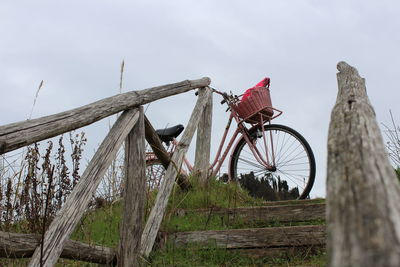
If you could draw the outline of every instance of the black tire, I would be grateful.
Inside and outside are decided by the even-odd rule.
[[[311,148],[306,140],[296,131],[286,126],[270,124],[272,125],[264,125],[265,136],[268,141],[268,147],[270,161],[272,156],[269,142],[272,134],[273,145],[275,153],[275,164],[276,170],[271,171],[262,166],[254,157],[242,135],[234,151],[230,160],[230,174],[233,180],[238,180],[242,186],[249,191],[250,195],[272,201],[276,200],[297,199],[304,199],[308,197],[314,183],[315,177],[315,159]],[[260,127],[249,130],[249,134],[257,147],[261,153],[265,153],[264,144]]]

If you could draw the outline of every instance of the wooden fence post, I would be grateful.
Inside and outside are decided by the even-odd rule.
[[[44,267],[54,266],[58,259],[64,247],[67,240],[84,213],[88,205],[107,169],[114,158],[121,145],[137,121],[139,114],[137,109],[131,109],[122,113],[98,149],[87,167],[78,183],[49,227],[45,234],[42,256],[40,245],[35,251],[28,266],[34,267],[41,266],[41,261]]]
[[[208,174],[210,163],[210,158],[211,136],[212,123],[213,95],[209,94],[207,101],[207,105],[205,107],[198,126],[197,131],[196,149],[194,169],[195,173],[198,173],[200,181],[204,186],[207,182]],[[200,90],[199,97],[204,97],[206,92],[205,90]]]
[[[168,203],[169,197],[172,191],[177,175],[179,175],[180,168],[183,161],[183,157],[187,151],[205,106],[208,100],[209,94],[211,94],[211,90],[207,89],[199,89],[206,91],[203,98],[199,98],[191,115],[188,125],[185,130],[175,152],[172,157],[171,161],[164,177],[164,180],[157,195],[155,204],[151,211],[142,235],[141,244],[141,254],[148,258],[154,244],[155,239],[160,227]]]
[[[146,185],[146,175],[145,170],[146,166],[145,157],[145,137],[144,122],[143,107],[139,108],[139,117],[138,121],[129,134],[125,142],[125,167],[123,199],[123,216],[120,231],[120,238],[119,249],[118,266],[122,267],[135,266],[139,266],[139,256],[141,234],[143,228]]]
[[[336,103],[331,114],[328,142],[327,199],[327,232],[328,264],[332,267],[376,266],[388,267],[400,266],[400,184],[390,163],[376,119],[375,114],[366,94],[365,80],[359,76],[358,71],[344,62],[339,62],[337,78],[339,90]]]

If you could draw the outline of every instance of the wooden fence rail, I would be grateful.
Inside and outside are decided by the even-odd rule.
[[[203,78],[196,80],[187,80],[182,82],[155,87],[139,91],[133,91],[106,98],[96,102],[71,110],[48,116],[36,119],[0,126],[0,154],[2,154],[39,141],[85,126],[104,118],[122,111],[143,105],[156,100],[206,86],[210,84],[210,78]]]
[[[326,234],[324,225],[313,225],[309,226],[278,227],[264,228],[243,229],[221,230],[196,231],[184,232],[180,232],[174,233],[173,239],[175,244],[180,247],[187,246],[191,244],[201,244],[206,247],[211,245],[215,245],[220,248],[235,249],[235,248],[242,249],[276,247],[294,247],[311,245],[316,246],[323,246],[325,243]]]
[[[238,222],[251,224],[260,222],[264,223],[283,222],[300,222],[316,220],[325,220],[325,203],[313,203],[309,204],[306,202],[301,204],[289,205],[265,206],[246,207],[226,208],[214,208],[216,207],[190,210],[179,210],[177,213],[178,216],[189,216],[195,214],[204,214],[208,216],[208,218],[217,217],[231,224]]]
[[[327,199],[327,237],[328,259],[329,266],[334,267],[360,266],[364,267],[391,266],[400,266],[400,184],[390,163],[376,119],[375,114],[366,93],[365,80],[361,78],[356,69],[341,61],[338,65],[339,72],[337,76],[339,90],[336,103],[332,111],[328,141]]]
[[[67,240],[64,248],[61,254],[61,258],[84,261],[101,264],[114,265],[117,261],[117,256],[114,250],[110,248],[87,244],[72,240]],[[37,234],[29,234],[9,233],[0,231],[0,257],[11,258],[24,258],[31,257],[38,246],[40,246],[41,236]]]

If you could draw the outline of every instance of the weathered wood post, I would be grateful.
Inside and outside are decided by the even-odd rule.
[[[196,149],[195,158],[194,170],[196,174],[198,174],[200,180],[203,185],[207,184],[208,172],[210,164],[210,156],[211,138],[212,120],[213,98],[212,100],[213,94],[209,94],[207,101],[207,105],[205,107],[198,126],[197,131]],[[199,97],[205,97],[205,91],[200,89]]]
[[[329,266],[346,267],[360,266],[364,267],[391,266],[400,266],[400,185],[388,158],[374,112],[366,93],[365,80],[359,76],[358,71],[344,62],[339,62],[337,78],[339,90],[336,103],[331,114],[328,142],[327,199],[327,229],[328,233],[327,242]]]
[[[29,264],[32,267],[43,266],[47,267],[54,266],[63,250],[66,242],[85,211],[88,205],[107,169],[115,157],[118,150],[129,133],[138,120],[139,114],[138,109],[131,109],[122,113],[98,149],[87,167],[78,183],[49,227],[45,234],[42,256],[40,245],[35,251]]]
[[[145,157],[145,138],[144,121],[143,108],[140,106],[138,121],[133,128],[126,139],[125,144],[125,161],[124,180],[123,203],[123,216],[120,228],[120,238],[119,249],[118,266],[122,267],[135,266],[139,266],[140,256],[139,252],[141,235],[144,221],[144,212],[146,185],[146,175],[145,170],[146,166]]]
[[[208,100],[209,95],[212,91],[208,88],[204,88],[205,92],[204,97],[198,99],[187,126],[172,157],[171,161],[172,161],[167,170],[164,177],[164,181],[161,185],[159,192],[157,195],[155,204],[151,211],[142,235],[141,244],[141,254],[147,257],[150,253],[152,249],[163,218],[165,213],[169,198],[173,188],[177,175],[179,175],[180,168],[183,161],[183,157],[187,151],[195,131],[198,125],[201,115]]]

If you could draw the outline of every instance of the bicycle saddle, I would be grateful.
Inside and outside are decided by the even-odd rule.
[[[175,138],[181,134],[184,129],[184,126],[180,124],[177,125],[172,127],[161,129],[156,130],[156,132],[161,140],[164,142],[169,142],[173,140],[173,138]]]

